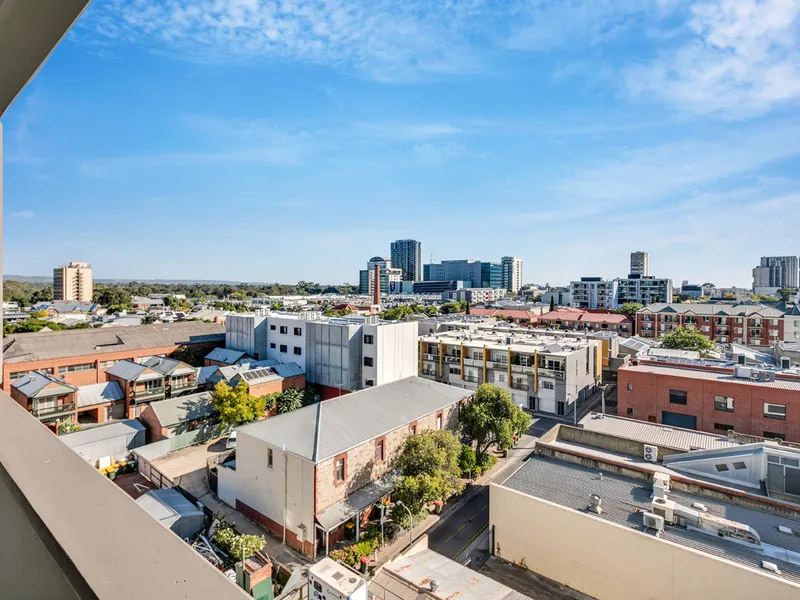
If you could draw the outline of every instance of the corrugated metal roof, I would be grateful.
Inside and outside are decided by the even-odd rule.
[[[223,348],[216,348],[205,357],[206,360],[221,362],[227,364],[234,364],[247,355],[246,352]]]
[[[749,316],[757,314],[769,318],[777,318],[783,316],[783,312],[771,307],[759,304],[739,304],[735,305],[725,304],[683,303],[674,304],[670,303],[653,303],[639,310],[638,313],[657,313],[664,312],[682,314],[694,314],[710,316],[714,315],[727,316]]]
[[[118,362],[106,370],[107,374],[118,377],[126,381],[131,381],[135,379],[148,368],[143,365],[129,360],[123,360]]]
[[[202,392],[197,394],[193,394],[172,399],[154,402],[145,410],[152,410],[163,427],[167,427],[193,420],[207,418],[215,413],[211,403],[210,392]]]
[[[143,364],[148,367],[160,373],[167,375],[180,375],[184,374],[195,373],[198,369],[191,366],[179,360],[163,357],[156,357],[154,356],[145,361]]]
[[[416,377],[409,378],[367,389],[322,402],[238,428],[241,433],[254,437],[279,448],[285,446],[288,451],[317,463],[453,404],[471,395],[470,391]],[[315,443],[318,434],[319,440],[315,453]]]
[[[38,371],[33,371],[18,379],[12,383],[12,387],[23,394],[28,398],[34,398],[40,392],[49,385],[55,383],[59,386],[52,388],[46,395],[57,395],[66,394],[76,390],[77,388],[60,380]]]
[[[63,443],[70,447],[74,447],[127,435],[134,435],[140,431],[144,431],[144,427],[137,419],[130,419],[110,423],[62,435],[58,437]]]
[[[601,497],[603,511],[599,518],[639,531],[642,529],[642,516],[634,513],[634,509],[650,510],[652,487],[649,483],[621,477],[604,471],[602,481],[595,470],[552,459],[535,456],[525,462],[502,486],[582,512],[589,506],[589,495],[595,493]],[[699,496],[673,490],[668,493],[670,499],[690,508],[693,502],[700,502],[708,508],[708,514],[714,515],[751,526],[758,532],[763,543],[800,553],[800,537],[779,533],[778,526],[782,525],[800,532],[800,520],[716,500],[706,496]],[[704,533],[668,525],[660,538],[760,570],[761,560],[766,558],[764,553],[745,545]],[[784,578],[800,584],[800,566],[773,558],[768,559],[778,565]]]
[[[739,445],[725,436],[717,435],[642,421],[609,415],[602,415],[592,412],[581,419],[580,424],[585,430],[638,441],[643,443],[669,447],[688,451],[694,449],[713,449],[724,448]]]
[[[5,337],[3,357],[4,362],[10,364],[38,360],[56,359],[170,346],[177,345],[224,341],[225,325],[197,322],[146,325],[121,328],[103,328],[63,331],[13,334]]]
[[[77,407],[80,408],[121,400],[125,398],[124,392],[117,381],[108,382],[95,384],[78,387],[77,398]]]
[[[800,391],[800,381],[795,380],[777,379],[773,381],[757,381],[747,378],[737,377],[732,373],[726,373],[687,368],[683,368],[679,365],[671,366],[646,363],[638,365],[624,365],[620,370],[652,373],[653,374],[724,382],[733,384],[775,388],[793,391]]]

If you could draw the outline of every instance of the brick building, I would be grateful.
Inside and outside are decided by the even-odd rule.
[[[709,360],[707,364],[687,365],[638,361],[638,363],[621,367],[618,372],[618,415],[690,429],[724,434],[729,430],[760,437],[777,438],[800,443],[800,376],[787,372],[764,372],[742,366],[712,366]]]
[[[198,385],[197,381],[199,369],[177,360],[159,357],[152,357],[140,363],[126,360],[117,362],[106,371],[106,377],[109,382],[117,382],[123,391],[128,409],[128,418],[137,418],[150,403],[187,394],[196,391]]]
[[[4,337],[2,390],[9,392],[13,381],[22,377],[31,371],[38,371],[63,378],[63,381],[74,386],[80,386],[106,382],[105,371],[121,360],[141,361],[153,356],[165,356],[185,347],[212,348],[224,345],[225,329],[223,325],[198,322],[183,322],[166,324],[136,326],[121,328],[104,328],[63,331],[14,334]]]
[[[703,335],[713,341],[721,343],[737,343],[756,346],[771,346],[774,342],[784,339],[784,311],[758,304],[673,304],[660,303],[647,306],[636,313],[636,330],[642,338],[658,338],[681,326],[690,326],[695,328]]]
[[[220,499],[263,525],[278,537],[312,557],[329,549],[330,545],[343,538],[346,522],[354,523],[356,536],[375,503],[392,492],[395,480],[394,459],[406,436],[428,429],[457,429],[459,404],[472,394],[468,391],[415,377],[411,377],[308,406],[292,412],[238,428],[236,462],[232,465],[221,465],[218,471],[218,494]]]
[[[550,326],[568,330],[611,331],[625,337],[631,336],[633,331],[633,322],[627,316],[597,309],[588,310],[566,307],[562,307],[538,316],[538,326]]]
[[[290,388],[301,389],[305,388],[305,376],[300,366],[295,363],[286,363],[280,364],[272,360],[245,362],[239,364],[214,368],[204,367],[206,389],[211,390],[220,382],[228,383],[232,387],[243,381],[248,388],[248,393],[252,396],[258,397],[282,392]]]

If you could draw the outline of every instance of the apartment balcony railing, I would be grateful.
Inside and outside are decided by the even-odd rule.
[[[53,418],[61,415],[65,415],[70,413],[74,413],[76,404],[73,402],[65,403],[52,406],[36,407],[35,404],[32,412],[33,416],[40,419]]]
[[[510,386],[511,389],[522,391],[527,391],[530,389],[528,384],[518,383],[511,382],[513,383]]]
[[[475,383],[479,383],[480,381],[479,377],[478,376],[470,375],[464,375],[464,381]]]
[[[132,395],[134,402],[142,402],[165,399],[165,388],[163,387],[151,388],[140,391],[135,391]]]
[[[540,368],[538,371],[538,376],[543,377],[551,377],[560,379],[564,379],[565,375],[564,371],[549,369],[544,369]]]
[[[423,370],[421,373],[423,376],[436,377],[437,375],[436,371],[434,370]]]
[[[465,358],[464,360],[464,364],[468,366],[481,367],[483,366],[483,360],[481,359]]]
[[[459,356],[445,355],[444,360],[445,362],[453,364],[460,364],[461,359]]]
[[[524,373],[526,374],[533,373],[535,367],[524,365],[512,365],[512,372],[517,373]]]
[[[439,355],[436,355],[427,353],[423,353],[423,360],[433,361],[438,362],[439,358]]]
[[[199,386],[196,380],[189,381],[180,383],[173,383],[169,386],[172,393],[181,392],[190,390],[195,389]]]

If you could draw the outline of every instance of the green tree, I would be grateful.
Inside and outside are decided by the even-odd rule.
[[[555,298],[552,294],[550,300],[550,305],[549,309],[550,311],[554,311],[555,309]]]
[[[132,309],[132,296],[128,289],[118,286],[102,285],[95,288],[94,295],[94,301],[106,308],[111,312],[113,307],[117,312],[121,309]]]
[[[466,302],[450,302],[442,304],[439,308],[439,312],[442,314],[447,314],[464,312],[466,307]]]
[[[412,307],[407,305],[402,305],[404,306],[400,306],[383,310],[380,315],[381,319],[388,320],[400,320],[406,316],[414,314],[414,311]]]
[[[280,394],[277,410],[278,414],[282,414],[296,410],[303,406],[304,396],[302,389],[289,388]]]
[[[250,395],[247,384],[243,381],[232,387],[222,381],[217,384],[211,394],[212,407],[219,413],[222,425],[230,427],[254,421],[264,415],[266,408],[266,397],[254,397]]]
[[[265,538],[261,536],[239,534],[237,530],[225,520],[222,520],[215,531],[212,542],[218,547],[235,559],[239,560],[243,557],[246,559],[252,556],[263,548],[266,542]]]
[[[315,389],[311,385],[307,384],[303,391],[302,405],[307,406],[313,404],[317,402],[317,395]]]
[[[791,288],[784,287],[779,289],[777,293],[784,302],[790,302],[791,298],[795,291]]]
[[[481,384],[471,400],[461,409],[461,423],[463,430],[467,437],[475,442],[478,455],[482,455],[494,444],[501,450],[510,448],[513,443],[513,435],[520,435],[528,430],[531,424],[531,417],[513,403],[509,392],[492,384]]]
[[[395,500],[402,501],[414,515],[420,514],[426,505],[437,500],[445,501],[451,496],[461,491],[463,485],[460,480],[461,472],[459,457],[461,446],[455,433],[447,430],[426,430],[417,435],[407,436],[396,460],[396,465],[402,476],[392,495]],[[395,508],[391,516],[404,527],[408,525],[408,514],[401,508]]]
[[[697,351],[704,355],[713,348],[713,343],[704,336],[695,328],[686,326],[677,328],[661,338],[662,347],[669,349],[675,349]]]
[[[46,319],[48,316],[48,311],[46,310],[41,310],[33,313],[32,316],[35,319]]]
[[[156,320],[156,316],[154,315],[148,314],[143,317],[142,322],[143,325],[153,324]]]
[[[477,464],[476,454],[471,446],[463,443],[460,450],[458,460],[461,471],[461,476],[465,478],[470,477],[475,475],[475,468]]]
[[[643,304],[636,302],[627,302],[621,306],[612,310],[612,313],[616,314],[620,314],[628,317],[633,321],[635,320],[635,316],[638,311],[643,308]]]

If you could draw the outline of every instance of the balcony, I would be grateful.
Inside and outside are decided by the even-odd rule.
[[[135,403],[152,401],[165,399],[165,389],[162,385],[161,387],[156,387],[134,392],[131,396]]]
[[[74,402],[70,402],[52,406],[36,407],[35,403],[32,412],[33,416],[40,419],[47,419],[74,413],[76,406]]]
[[[444,360],[446,363],[455,364],[460,364],[461,359],[460,356],[446,355],[445,354]]]
[[[559,379],[564,379],[565,375],[564,371],[550,369],[546,369],[540,368],[538,371],[538,377],[551,377]]]
[[[512,382],[510,386],[510,388],[514,390],[527,391],[530,389],[529,385],[526,383],[518,383]]]
[[[464,365],[467,366],[479,367],[483,368],[483,359],[464,358]]]
[[[170,391],[174,394],[197,389],[198,385],[196,380],[192,380],[179,383],[172,383],[170,386]]]
[[[434,370],[424,370],[420,373],[424,376],[432,377],[436,377],[438,373]]]
[[[478,376],[472,375],[464,375],[464,381],[470,382],[473,383],[480,383],[480,379]]]
[[[534,367],[525,365],[512,365],[512,373],[517,373],[530,374],[534,372]]]
[[[423,356],[423,360],[433,361],[434,362],[438,362],[439,360],[439,355],[437,354],[433,354],[423,353],[422,358]]]

